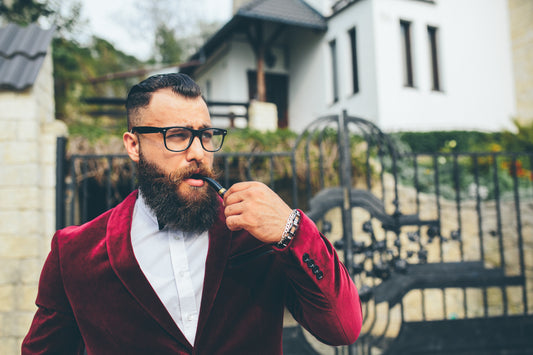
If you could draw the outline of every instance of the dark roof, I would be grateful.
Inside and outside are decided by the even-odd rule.
[[[239,9],[235,15],[249,18],[253,18],[292,25],[320,30],[327,30],[326,19],[317,11],[301,0],[254,0]]]
[[[0,88],[4,89],[19,90],[23,90],[33,85],[35,81],[48,50],[53,35],[54,29],[45,30],[34,24],[24,27],[9,23],[6,27],[0,28]]]
[[[236,32],[245,32],[250,23],[261,21],[266,21],[283,25],[293,26],[318,31],[327,31],[327,22],[325,17],[302,0],[254,0],[239,9],[229,22],[228,22],[208,40],[204,44],[198,51],[189,58],[190,62],[201,60],[207,57],[224,43]],[[195,64],[181,70],[183,72],[191,74],[199,64]]]

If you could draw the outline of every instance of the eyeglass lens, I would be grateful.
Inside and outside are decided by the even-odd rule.
[[[166,131],[166,145],[169,150],[180,151],[187,149],[190,145],[194,137],[192,131],[184,128],[173,128]],[[199,136],[203,148],[208,151],[216,151],[220,149],[224,138],[223,131],[216,129],[207,129],[200,131]]]

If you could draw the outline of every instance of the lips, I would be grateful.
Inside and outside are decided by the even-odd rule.
[[[199,174],[193,174],[190,178],[184,179],[184,182],[194,187],[201,187],[203,186],[205,182],[204,181]]]

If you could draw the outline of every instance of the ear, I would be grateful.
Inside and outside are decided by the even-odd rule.
[[[138,138],[139,137],[130,132],[125,132],[123,136],[123,142],[127,152],[131,160],[137,163],[139,162],[140,148]]]

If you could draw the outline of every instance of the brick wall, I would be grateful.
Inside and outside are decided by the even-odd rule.
[[[49,52],[33,87],[22,92],[0,91],[0,261],[0,355],[20,354],[20,343],[27,332],[36,308],[35,301],[39,276],[44,260],[49,250],[50,241],[55,228],[55,145],[57,136],[67,134],[66,126],[61,122],[55,120],[53,87],[52,60]]]

